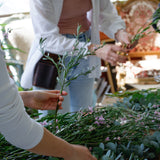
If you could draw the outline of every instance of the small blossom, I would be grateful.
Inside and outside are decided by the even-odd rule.
[[[154,105],[151,107],[155,108],[158,108],[158,105]]]
[[[111,139],[108,137],[106,137],[105,141],[109,141]]]
[[[104,121],[105,120],[102,115],[99,117],[100,122],[101,121]]]
[[[95,117],[95,120],[98,120],[98,117]]]
[[[111,126],[107,124],[107,126],[105,127],[109,128]]]
[[[8,33],[4,33],[3,35],[7,40],[8,36]]]
[[[88,108],[91,113],[93,113],[93,107],[91,107],[89,106]]]
[[[159,113],[156,111],[153,113],[156,115]]]
[[[99,124],[105,124],[105,120],[102,115],[100,117],[96,117],[95,120],[98,121]]]
[[[76,48],[74,45],[72,48],[73,52]]]
[[[39,123],[43,126],[45,126],[49,124],[45,121]]]
[[[98,125],[100,125],[98,121],[93,122]]]
[[[95,130],[95,126],[94,128],[91,124],[91,127],[90,125],[88,131],[90,131],[90,132],[94,130]]]
[[[120,137],[117,137],[118,140],[120,140]]]

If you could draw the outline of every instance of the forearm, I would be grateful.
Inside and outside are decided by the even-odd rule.
[[[28,150],[30,151],[37,154],[50,156],[59,157],[66,158],[64,157],[69,157],[69,155],[71,155],[73,151],[72,145],[62,139],[59,138],[55,136],[50,132],[46,129],[44,127],[44,134],[42,139],[38,145],[31,149]]]
[[[19,93],[23,101],[24,105],[24,106],[28,106],[30,99],[31,101],[31,96],[30,91],[19,91]]]

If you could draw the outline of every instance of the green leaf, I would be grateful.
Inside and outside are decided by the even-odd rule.
[[[100,156],[103,155],[103,149],[99,147],[94,147],[93,149],[93,153]]]
[[[117,144],[111,143],[113,142],[108,142],[106,145],[107,148],[114,152],[116,152],[117,148]]]
[[[144,148],[144,144],[141,144],[140,147],[140,148],[143,152]]]
[[[111,153],[111,150],[108,150],[105,156],[110,157]]]
[[[99,147],[100,147],[103,151],[105,147],[103,143],[100,143]]]
[[[149,141],[151,142],[149,144],[155,148],[158,149],[160,148],[160,146],[157,142],[153,141]]]

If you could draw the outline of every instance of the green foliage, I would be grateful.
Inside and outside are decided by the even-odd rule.
[[[148,35],[154,32],[154,31],[145,32],[149,30],[147,29],[150,29],[152,25],[152,22],[148,24],[147,27],[141,27],[139,29],[132,39],[131,40],[131,44],[135,42]],[[145,24],[143,25],[145,26]]]
[[[112,95],[107,95],[110,96],[115,96],[120,98],[124,98],[123,99],[119,101],[114,105],[117,106],[122,107],[126,107],[136,111],[146,111],[146,112],[152,109],[153,109],[153,105],[157,105],[157,107],[160,103],[160,89],[151,88],[146,90],[127,91],[123,93],[116,93]]]
[[[121,107],[118,102],[112,106],[108,106],[101,108],[91,108],[74,113],[58,114],[57,117],[57,128],[56,133],[52,125],[55,115],[48,115],[42,118],[39,122],[46,122],[45,127],[55,134],[56,136],[60,137],[73,144],[79,144],[87,146],[93,155],[99,160],[158,160],[158,155],[160,155],[160,108],[158,104],[159,96],[160,92],[158,88],[158,90],[149,89],[151,90],[145,90],[139,91],[129,92],[119,95],[121,97],[125,97],[125,101],[121,100]],[[9,144],[4,139],[1,135],[0,146],[0,159],[33,159],[52,159],[59,160],[61,159],[37,155],[14,147]],[[142,102],[140,106],[143,106],[143,109],[135,110],[133,106],[135,101],[138,103],[140,98]],[[154,100],[150,106],[150,101],[142,101],[147,98],[151,96]],[[150,134],[152,130],[154,134]],[[128,108],[128,104],[131,103]]]

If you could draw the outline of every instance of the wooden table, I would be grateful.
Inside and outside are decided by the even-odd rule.
[[[155,88],[160,89],[160,84],[159,83],[157,84],[127,84],[134,88],[138,90],[147,89],[151,88]]]

